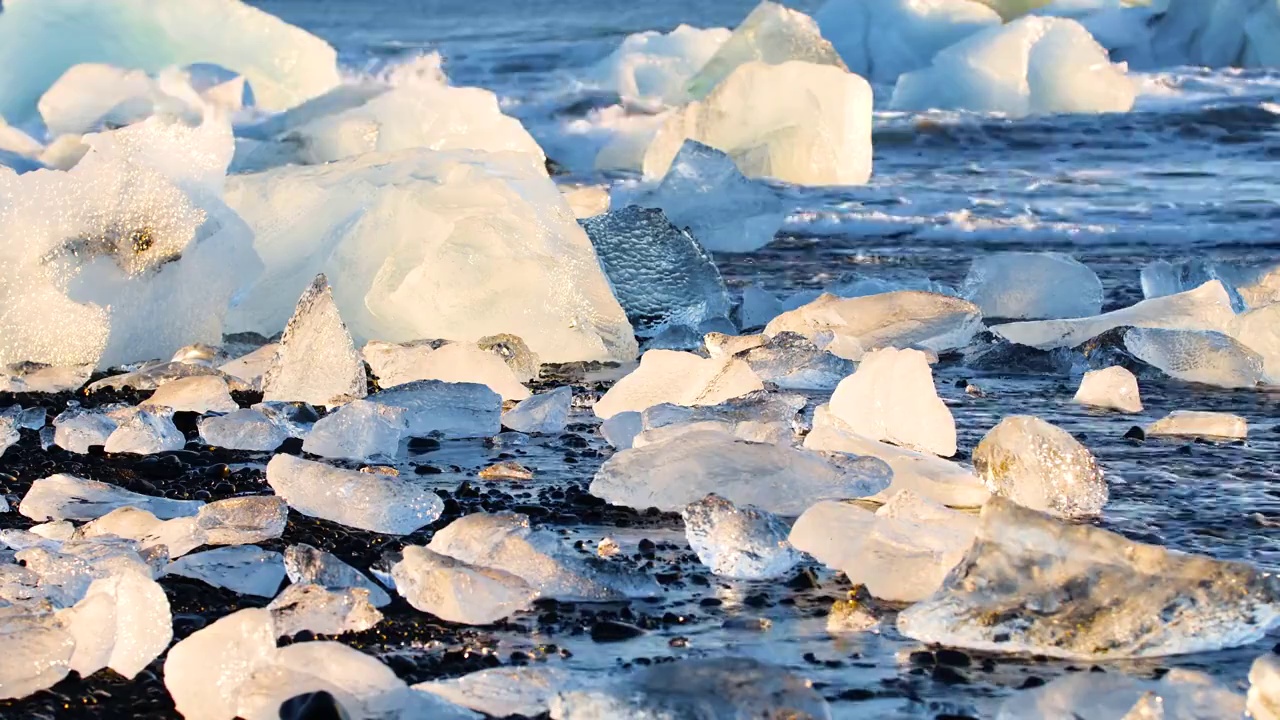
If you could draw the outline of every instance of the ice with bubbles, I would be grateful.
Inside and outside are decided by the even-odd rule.
[[[1217,331],[1180,330],[1157,328],[1131,328],[1124,333],[1124,346],[1137,358],[1157,368],[1176,379],[1228,388],[1254,387],[1263,379],[1263,358],[1233,338]]]
[[[334,301],[333,293],[326,277],[321,274],[316,276],[300,297],[285,329],[274,359],[263,380],[263,396],[265,401],[299,401],[319,405],[337,405],[353,398],[363,398],[367,393],[365,367]]]
[[[649,350],[642,356],[639,367],[613,385],[594,406],[595,414],[605,420],[621,412],[643,410],[654,405],[669,403],[686,406],[712,405],[762,389],[763,383],[744,361],[733,357],[721,358],[704,358],[691,353],[668,350]]]
[[[57,474],[33,482],[20,504],[20,510],[25,516],[38,521],[67,519],[87,521],[97,518],[120,507],[131,506],[147,510],[159,518],[166,519],[195,515],[205,503],[198,501],[175,500],[138,494],[104,482],[79,478],[68,474]]]
[[[1100,314],[1103,300],[1103,288],[1095,272],[1070,256],[1061,253],[1005,252],[974,258],[961,290],[962,295],[976,304],[986,318],[1023,319],[1047,319],[1083,317]]]
[[[85,595],[74,607],[59,613],[59,619],[75,640],[76,648],[70,659],[70,667],[84,678],[107,666],[125,678],[132,679],[167,649],[173,635],[170,605],[164,590],[147,574],[127,570],[91,582]]]
[[[983,437],[972,453],[976,471],[993,494],[1008,498],[1021,505],[1060,517],[1081,518],[1099,515],[1109,496],[1109,488],[1103,472],[1093,454],[1069,433],[1035,416],[1017,415],[1006,417]]]
[[[289,436],[287,432],[260,411],[245,407],[226,414],[202,418],[199,422],[200,437],[204,443],[225,449],[267,452],[276,450]]]
[[[298,544],[287,547],[284,553],[284,564],[290,582],[297,584],[315,584],[330,590],[359,589],[367,592],[370,603],[377,607],[385,606],[392,601],[386,591],[358,570],[333,555],[306,544]]]
[[[406,428],[405,413],[403,408],[385,405],[367,400],[356,400],[345,405],[317,421],[303,442],[304,451],[321,457],[357,460],[390,459],[396,456]]]
[[[446,621],[472,625],[489,624],[527,608],[538,593],[529,583],[514,574],[497,568],[479,567],[420,546],[409,545],[402,550],[402,559],[393,566],[391,574],[395,581],[396,590],[415,608]]]
[[[370,396],[369,402],[388,408],[403,410],[404,432],[408,437],[424,437],[437,434],[450,438],[488,437],[499,433],[502,401],[500,396],[485,385],[474,383],[451,383],[433,380],[423,380],[406,383]]]
[[[370,594],[366,589],[350,588],[331,590],[315,584],[291,584],[278,594],[266,608],[272,612],[276,632],[281,636],[292,636],[304,631],[316,634],[336,635],[367,630],[378,624],[383,616],[370,602]]]
[[[254,545],[239,545],[212,549],[178,558],[168,566],[167,573],[199,580],[215,587],[225,588],[237,593],[265,597],[273,597],[285,576],[281,553],[266,551]]]
[[[302,514],[369,531],[397,535],[408,534],[434,521],[443,511],[443,503],[435,493],[409,478],[348,470],[287,455],[276,455],[267,466],[267,482],[291,507]]]
[[[777,516],[749,506],[739,507],[713,493],[681,510],[687,539],[701,562],[711,568],[713,574],[735,578],[758,579],[775,578],[791,570],[799,561],[800,557],[787,540],[789,526]]]

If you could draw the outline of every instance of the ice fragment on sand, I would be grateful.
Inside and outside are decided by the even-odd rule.
[[[67,519],[81,521],[92,520],[120,507],[131,506],[147,510],[160,519],[169,519],[194,515],[204,506],[204,502],[174,500],[137,494],[103,482],[82,479],[66,474],[59,474],[34,481],[20,505],[20,512],[25,516],[38,521]]]
[[[960,293],[979,307],[985,318],[1025,319],[1045,319],[1074,318],[1096,315],[1101,312],[1103,293],[1101,282],[1093,271],[1070,256],[1061,253],[1003,252],[974,258]]]
[[[1001,705],[996,720],[1058,720],[1062,718],[1078,718],[1082,720],[1105,720],[1109,718],[1128,720],[1160,720],[1164,718],[1240,718],[1244,712],[1244,698],[1203,673],[1176,668],[1156,680],[1144,680],[1118,673],[1081,673],[1064,675],[1041,687],[1019,691]]]
[[[406,427],[405,417],[406,412],[403,408],[385,405],[367,400],[357,400],[344,405],[316,422],[304,441],[303,451],[323,457],[362,460],[396,457]]]
[[[691,353],[666,350],[651,350],[642,355],[639,367],[616,383],[594,406],[595,414],[605,420],[623,411],[639,411],[651,406],[664,403],[689,406],[698,405],[713,405],[763,388],[762,382],[743,360],[732,358],[703,358]]]
[[[854,371],[854,364],[819,347],[803,336],[793,332],[784,332],[771,337],[759,336],[764,340],[758,346],[747,349],[736,355],[745,360],[761,380],[785,389],[804,390],[808,389],[817,390],[833,389]]]
[[[290,545],[284,552],[285,569],[291,582],[297,584],[314,584],[331,590],[358,589],[367,591],[371,603],[376,607],[381,607],[390,603],[391,599],[385,590],[353,567],[343,562],[335,556],[305,544]]]
[[[196,516],[197,525],[204,534],[206,545],[236,545],[262,542],[280,537],[285,529],[288,517],[287,506],[282,498],[271,496],[246,496],[229,498],[210,503],[200,508]]]
[[[138,370],[105,378],[89,385],[87,391],[91,394],[107,388],[117,389],[130,388],[141,391],[154,390],[168,383],[181,379],[200,376],[214,376],[223,379],[231,390],[246,391],[251,389],[250,385],[227,375],[205,364],[174,361],[144,363]]]
[[[909,490],[902,490],[891,497],[888,502],[874,513],[857,505],[827,501],[815,504],[798,518],[788,537],[793,546],[813,556],[825,565],[844,572],[854,584],[864,584],[873,596],[890,601],[911,602],[922,600],[938,590],[947,574],[961,561],[976,532],[976,521],[971,515],[949,509],[918,496]]]
[[[414,381],[427,379],[455,383],[476,383],[486,385],[507,400],[523,400],[531,394],[521,383],[537,374],[537,359],[533,359],[533,373],[522,372],[527,376],[521,378],[501,354],[488,351],[474,344],[424,341],[400,344],[371,341],[364,348],[362,353],[382,388],[390,388]]]
[[[1258,657],[1252,665],[1249,674],[1250,686],[1247,697],[1247,710],[1250,717],[1256,720],[1277,720],[1280,716],[1280,656],[1273,652]]]
[[[536,395],[523,401],[502,415],[502,425],[518,432],[530,433],[555,434],[563,431],[567,422],[573,397],[573,389],[568,386],[562,386],[548,392]]]
[[[600,432],[613,447],[619,450],[629,449],[633,444],[634,438],[644,430],[642,412],[632,411],[625,411],[614,414],[603,422],[600,427]]]
[[[70,667],[84,678],[107,666],[126,678],[132,679],[164,651],[172,638],[172,620],[169,603],[163,588],[148,575],[134,571],[124,571],[92,581],[85,596],[72,608],[59,613],[59,619],[75,639],[76,646],[70,662]]]
[[[263,381],[263,400],[303,401],[314,405],[337,405],[349,399],[366,397],[367,379],[364,364],[340,315],[326,277],[320,273],[301,296],[284,332],[274,360]]]
[[[148,407],[167,407],[175,411],[183,411],[199,413],[218,412],[232,412],[239,409],[238,404],[232,399],[226,382],[219,377],[210,375],[183,378],[167,383],[156,390],[154,394],[142,404]]]
[[[391,389],[382,391],[369,398],[369,402],[404,410],[405,434],[411,437],[425,437],[432,434],[440,434],[448,438],[489,437],[500,432],[501,398],[486,386],[472,383],[449,383],[432,380],[423,380],[404,384]]]
[[[258,410],[246,408],[236,410],[225,415],[206,417],[199,420],[199,432],[203,443],[226,449],[266,452],[274,451],[289,437],[288,433]]]
[[[279,343],[268,343],[252,351],[223,364],[217,367],[224,374],[242,381],[252,389],[261,391],[263,380],[274,360],[279,348]]]
[[[188,720],[230,720],[236,716],[242,687],[259,667],[269,666],[276,654],[276,633],[271,612],[265,609],[251,608],[230,614],[197,631],[170,649],[163,667],[164,682],[174,701],[178,712]]]
[[[276,455],[267,466],[267,479],[273,490],[293,508],[303,514],[374,532],[401,535],[410,533],[434,521],[443,510],[443,503],[437,495],[424,486],[403,478],[341,469],[287,455]]]
[[[1280,586],[1275,578],[1243,563],[1217,560],[1138,543],[1088,525],[1070,525],[997,496],[982,509],[977,540],[965,559],[937,594],[900,614],[898,631],[918,641],[993,652],[1035,654],[1080,660],[1171,655],[1215,650],[1253,643],[1280,621]]]
[[[1156,328],[1131,328],[1124,333],[1124,346],[1137,358],[1180,380],[1230,388],[1253,387],[1262,380],[1263,362],[1260,355],[1228,336],[1216,331],[1177,330]]]
[[[799,562],[800,557],[787,540],[789,526],[776,516],[749,506],[740,507],[714,494],[708,496],[685,507],[681,512],[685,525],[686,537],[701,562],[711,568],[713,574],[735,578],[758,579],[775,578],[787,572]]]
[[[57,624],[50,615],[21,614],[9,615],[10,609],[0,610],[0,640],[7,651],[0,653],[0,699],[19,699],[53,686],[67,675],[75,648],[75,641],[71,634]]]
[[[1106,480],[1093,455],[1067,432],[1034,416],[1016,415],[1006,417],[983,437],[973,452],[973,460],[976,471],[993,494],[1006,497],[1018,504],[1063,518],[1079,518],[1097,516],[1107,501],[1109,492]]]
[[[195,517],[183,517],[166,520],[160,520],[149,511],[130,506],[122,506],[90,522],[77,530],[77,537],[86,539],[108,535],[137,541],[141,550],[163,545],[170,559],[178,558],[207,543],[204,534]]]
[[[1117,410],[1126,413],[1139,413],[1143,409],[1136,377],[1128,370],[1120,366],[1114,366],[1086,372],[1074,397],[1074,402],[1087,406]]]
[[[166,573],[200,580],[213,586],[225,588],[237,593],[267,597],[274,597],[285,575],[281,554],[263,550],[255,545],[240,545],[218,548],[185,556],[171,563]]]
[[[799,414],[807,403],[807,397],[798,394],[757,391],[716,405],[689,407],[668,404],[652,406],[642,413],[642,426],[646,433],[634,443],[637,447],[654,442],[660,442],[671,434],[692,431],[700,428],[714,426],[732,434],[740,439],[756,442],[769,442],[781,445],[791,445],[804,423]]]
[[[884,348],[866,354],[853,375],[840,382],[831,398],[830,412],[853,432],[872,439],[886,441],[911,449],[948,457],[956,453],[956,426],[950,411],[937,395],[928,361],[924,353],[913,349]]]
[[[1195,437],[1244,440],[1247,436],[1247,422],[1245,418],[1234,414],[1216,412],[1176,410],[1148,426],[1145,433],[1150,436]]]
[[[186,442],[185,436],[173,423],[171,410],[163,407],[139,407],[122,414],[119,424],[104,443],[104,450],[109,453],[129,453],[145,455],[184,449]]]
[[[1105,49],[1076,21],[1062,18],[1026,17],[1005,25],[988,28],[936,53],[930,67],[905,74],[898,79],[890,103],[894,109],[911,110],[940,109],[1000,113],[1016,118],[1036,114],[1126,112],[1132,108],[1136,93],[1135,83],[1126,75],[1125,65],[1112,65]]]
[[[649,31],[628,35],[618,48],[592,68],[590,75],[594,82],[616,92],[623,100],[643,103],[676,105],[688,100],[687,88],[689,79],[702,68],[731,34],[727,28],[702,29],[681,24],[669,33]]]
[[[504,717],[515,715],[534,717],[547,712],[552,699],[557,693],[593,682],[554,666],[530,665],[496,667],[473,672],[458,678],[425,682],[413,686],[414,690],[435,694],[451,702],[491,716]]]
[[[884,347],[919,347],[941,352],[965,346],[982,327],[982,316],[976,305],[960,298],[923,291],[903,290],[853,298],[842,298],[827,293],[800,307],[777,316],[766,325],[764,333],[771,336],[794,331],[837,356],[853,360],[859,360],[864,352]]]
[[[404,548],[402,559],[391,568],[396,590],[415,608],[449,622],[476,625],[490,624],[528,607],[538,593],[523,579],[504,570],[475,566],[420,546],[409,545]]]
[[[266,608],[272,612],[276,631],[281,636],[291,636],[303,631],[327,635],[339,635],[350,632],[360,632],[375,626],[384,616],[369,602],[369,591],[358,588],[346,588],[339,590],[330,590],[315,584],[290,584]]]
[[[10,365],[0,370],[0,388],[7,392],[53,393],[78,390],[88,381],[94,369],[92,365],[53,366],[29,362],[18,362]]]

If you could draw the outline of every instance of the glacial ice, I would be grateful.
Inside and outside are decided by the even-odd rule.
[[[155,390],[168,383],[181,379],[203,376],[213,376],[221,378],[232,391],[246,391],[251,389],[249,385],[203,363],[174,361],[162,362],[144,362],[139,368],[122,374],[110,376],[89,384],[85,391],[92,394],[104,389],[113,389],[132,388],[139,391]]]
[[[1124,326],[1180,330],[1224,330],[1230,327],[1235,317],[1229,296],[1224,286],[1216,280],[1207,282],[1192,290],[1172,295],[1144,300],[1132,306],[1095,316],[1072,319],[1017,322],[992,326],[992,331],[1011,342],[1046,350],[1061,347],[1073,348],[1109,330]]]
[[[1160,656],[1210,651],[1254,643],[1280,622],[1280,588],[1275,577],[1242,563],[1170,551],[1162,547],[1132,542],[1119,535],[1087,525],[1070,525],[996,496],[982,510],[977,538],[965,559],[936,594],[899,614],[898,630],[917,641],[988,652],[1034,654],[1078,660]]]
[[[164,683],[175,703],[178,712],[187,720],[230,720],[236,717],[242,687],[259,667],[269,666],[276,654],[276,633],[271,612],[265,609],[249,608],[227,615],[198,630],[169,649],[163,668]]]
[[[238,0],[199,0],[184,4],[183,13],[173,13],[146,0],[56,0],[9,0],[0,24],[0,67],[24,67],[23,73],[9,73],[0,84],[0,114],[15,122],[25,122],[35,114],[37,100],[67,69],[80,62],[97,62],[154,72],[170,67],[210,62],[234,70],[249,80],[257,105],[268,110],[282,110],[327,91],[339,82],[336,53],[325,41]]]
[[[1162,720],[1166,718],[1238,718],[1244,715],[1244,699],[1206,674],[1176,667],[1157,680],[1143,680],[1119,673],[1078,673],[1064,675],[1042,686],[1016,693],[1000,706],[996,720],[1058,720],[1065,718],[1084,720]]]
[[[770,321],[784,311],[783,305],[774,294],[756,284],[744,289],[736,318],[738,326],[745,331],[762,328]]]
[[[285,575],[281,553],[266,551],[254,545],[234,545],[186,555],[170,563],[166,571],[170,575],[176,575],[199,580],[215,587],[225,588],[237,593],[271,598],[275,596]]]
[[[817,23],[808,15],[769,0],[762,0],[734,30],[730,36],[688,82],[689,99],[699,100],[705,97],[737,68],[749,62],[760,62],[771,65],[794,61],[845,68],[845,64],[830,42],[823,37]]]
[[[93,365],[81,365],[60,367],[28,362],[20,362],[0,369],[0,388],[7,392],[52,393],[78,390],[88,381],[94,369]]]
[[[961,290],[961,295],[979,306],[985,318],[1020,319],[1052,319],[1085,317],[1100,314],[1103,300],[1103,288],[1095,272],[1069,255],[1047,252],[1001,252],[974,258]]]
[[[1280,716],[1280,656],[1273,652],[1258,657],[1252,665],[1248,677],[1250,684],[1247,696],[1247,706],[1248,716],[1257,720],[1277,720]]]
[[[236,410],[227,414],[202,418],[198,424],[202,442],[213,446],[227,449],[266,452],[274,451],[289,437],[288,433],[273,422],[258,410],[245,408]]]
[[[771,337],[754,336],[760,340],[757,345],[738,353],[737,357],[745,361],[762,381],[790,390],[832,390],[855,370],[854,363],[828,352],[798,333],[784,332]],[[717,334],[711,333],[707,338]]]
[[[70,663],[75,647],[75,639],[48,615],[20,614],[14,616],[0,616],[0,640],[7,651],[0,654],[0,699],[22,698],[54,685],[65,677],[70,670]],[[3,612],[8,615],[7,608]]]
[[[145,407],[166,407],[174,411],[183,411],[201,413],[219,412],[223,413],[232,412],[239,409],[238,405],[231,397],[227,383],[219,377],[211,375],[203,375],[178,379],[165,384],[156,390],[154,394],[141,404]]]
[[[266,606],[272,613],[276,632],[282,637],[295,635],[303,631],[327,635],[339,635],[350,632],[361,632],[376,626],[383,616],[369,601],[369,593],[366,589],[348,588],[334,591],[315,584],[290,584]]]
[[[539,664],[523,666],[505,666],[484,669],[456,678],[424,682],[413,686],[414,690],[435,694],[451,702],[494,717],[507,717],[513,715],[535,717],[548,712],[551,701],[559,693],[594,681],[552,665]]]
[[[635,439],[644,429],[642,411],[624,411],[615,413],[600,424],[600,433],[613,448],[623,450],[631,448]]]
[[[691,407],[668,404],[656,405],[645,409],[641,415],[643,435],[636,439],[636,446],[662,441],[665,434],[661,430],[666,427],[673,433],[692,431],[711,424],[733,434],[740,439],[755,442],[765,442],[783,445],[792,445],[796,435],[805,424],[799,416],[809,400],[804,395],[761,390],[714,405]]]
[[[1076,403],[1088,406],[1115,410],[1125,413],[1140,413],[1143,409],[1137,379],[1132,372],[1121,366],[1113,366],[1086,372],[1073,399]]]
[[[446,621],[471,625],[487,625],[527,608],[538,593],[523,579],[506,571],[494,568],[478,567],[420,546],[411,545],[404,547],[402,559],[394,565],[391,572],[397,591],[415,608]]]
[[[1067,432],[1034,416],[1015,415],[1006,417],[983,437],[973,452],[973,462],[977,472],[993,495],[1003,496],[1023,506],[1064,518],[1085,518],[1098,515],[1108,500],[1109,490],[1103,473],[1092,453]]]
[[[922,452],[948,457],[956,453],[956,427],[951,412],[937,395],[928,361],[923,351],[912,349],[883,348],[866,353],[854,374],[839,383],[831,397],[830,412],[853,432],[871,439],[884,441]]]
[[[857,361],[867,351],[887,347],[907,347],[926,348],[938,353],[965,346],[982,327],[982,314],[976,305],[960,298],[923,291],[903,290],[853,298],[843,298],[825,293],[811,302],[777,316],[766,325],[764,333],[772,337],[786,331],[798,333],[836,356]]]
[[[938,52],[980,31],[1000,24],[1000,16],[980,3],[969,0],[827,0],[814,15],[823,35],[829,39],[851,71],[877,84],[893,84],[901,74],[927,67]]]
[[[163,544],[170,559],[176,559],[206,543],[205,533],[198,526],[196,518],[191,516],[164,520],[157,519],[150,511],[130,506],[122,506],[77,528],[76,537],[84,540],[108,535],[135,541],[143,551]]]
[[[562,432],[566,426],[573,398],[573,389],[569,386],[561,386],[547,392],[536,395],[523,401],[502,415],[502,425],[512,430],[525,433],[554,434]]]
[[[316,276],[298,301],[293,315],[286,326],[275,357],[263,380],[263,396],[265,401],[299,401],[317,405],[337,405],[354,398],[364,398],[367,393],[367,378],[364,364],[340,315],[326,277],[322,274]]]
[[[502,357],[470,343],[451,343],[419,342],[400,344],[371,341],[362,349],[362,354],[376,377],[380,388],[390,388],[417,380],[437,380],[453,383],[477,383],[486,385],[505,400],[524,400],[530,396],[530,391],[522,384],[522,380]]]
[[[41,95],[36,107],[50,138],[68,135],[77,136],[114,127],[122,127],[145,119],[154,114],[171,114],[184,120],[200,121],[200,98],[191,87],[182,82],[181,71],[174,67],[164,70],[165,82],[161,83],[143,71],[112,66],[108,64],[90,62],[72,65]],[[195,107],[183,101],[189,99],[164,92],[170,84],[177,84],[179,95],[184,89],[195,98]]]
[[[186,442],[184,435],[173,423],[171,410],[164,407],[141,407],[121,412],[118,425],[107,438],[104,444],[105,451],[112,454],[127,453],[146,455],[184,449]]]
[[[893,109],[910,110],[936,109],[999,113],[1012,117],[1045,114],[1127,112],[1134,106],[1136,84],[1127,76],[1124,64],[1112,65],[1106,51],[1081,24],[1068,18],[1024,17],[1010,23],[985,29],[939,51],[932,59],[932,66],[899,76],[890,104]]]
[[[1173,437],[1197,437],[1211,439],[1235,439],[1242,440],[1246,438],[1248,428],[1246,419],[1238,415],[1218,412],[1175,410],[1147,427],[1145,431],[1146,435],[1154,437],[1164,436]]]
[[[93,581],[126,572],[137,572],[150,577],[158,576],[166,561],[164,548],[141,549],[136,541],[106,536],[94,538],[73,538],[63,541],[45,539],[36,534],[10,530],[4,532],[3,542],[16,551],[13,558],[38,580],[37,592],[29,597],[47,601],[55,607],[64,608],[73,606],[84,597]]]
[[[370,603],[377,607],[382,607],[390,603],[391,599],[386,591],[355,568],[343,562],[335,556],[305,544],[298,544],[287,547],[284,554],[284,561],[286,572],[291,583],[298,584],[315,584],[330,590],[339,591],[347,589],[355,589],[367,591]]]
[[[665,176],[685,141],[691,139],[726,152],[745,176],[809,186],[841,186],[866,184],[871,174],[871,121],[872,91],[867,81],[839,67],[795,61],[774,65],[753,61],[739,66],[703,99],[686,105],[668,115],[645,150],[641,169],[645,177],[654,180]]]
[[[103,668],[109,667],[125,678],[132,679],[168,648],[173,632],[170,605],[163,588],[147,574],[126,570],[91,582],[85,595],[73,608],[59,612],[59,620],[75,640],[75,649],[70,661],[70,668],[85,678]]]
[[[829,461],[819,453],[771,444],[743,442],[724,430],[697,429],[660,441],[616,453],[599,468],[590,486],[591,493],[614,504],[641,509],[653,507],[673,512],[714,492],[737,505],[753,505],[765,511],[785,516],[796,516],[821,499],[858,499],[872,496],[889,486],[891,471],[882,461],[863,457],[842,466]]]
[[[1274,67],[1280,64],[1280,54],[1276,49],[1277,24],[1280,20],[1280,12],[1269,2],[1225,0],[1162,0],[1153,4],[1109,10],[1105,9],[1084,17],[1083,21],[1097,32],[1101,41],[1111,49],[1114,56],[1139,69],[1150,69],[1183,65],[1214,67]]]
[[[402,342],[430,338],[470,341],[506,332],[520,337],[546,362],[634,359],[636,342],[586,237],[543,167],[521,153],[435,152],[421,148],[389,154],[371,154],[322,166],[290,167],[228,179],[227,200],[255,231],[255,246],[267,269],[261,278],[229,313],[229,327],[271,335],[284,323],[295,294],[318,272],[326,272],[334,283],[334,301],[355,338]]]
[[[681,24],[668,33],[649,31],[628,35],[618,48],[592,68],[589,75],[594,82],[617,93],[625,101],[651,105],[677,105],[689,100],[687,89],[689,81],[711,58],[732,33],[726,28],[701,29]]]
[[[367,400],[356,400],[346,404],[317,421],[303,443],[303,451],[322,457],[365,461],[375,459],[390,459],[396,456],[406,428],[406,412],[403,408],[385,405]]]
[[[252,390],[260,392],[262,388],[263,379],[270,368],[279,349],[279,343],[268,343],[257,349],[218,366],[219,371],[248,385]]]
[[[1124,333],[1124,344],[1127,350],[1139,359],[1159,369],[1174,379],[1229,388],[1254,387],[1263,379],[1263,358],[1236,340],[1221,332],[1134,327]]]
[[[1258,355],[1262,364],[1262,383],[1269,385],[1280,385],[1280,303],[1275,303],[1244,312],[1237,316],[1229,334],[1240,344]]]
[[[611,206],[610,194],[606,185],[582,185],[558,183],[557,184],[575,218],[581,220],[593,217],[608,212]]]
[[[1142,268],[1140,278],[1144,297],[1148,299],[1181,293],[1195,288],[1207,282],[1217,280],[1223,284],[1232,300],[1233,308],[1238,312],[1262,308],[1280,301],[1280,265],[1272,263],[1241,265],[1196,258],[1177,262],[1157,260],[1148,263]]]
[[[137,494],[103,482],[82,479],[64,473],[33,481],[19,507],[21,514],[36,521],[63,520],[89,521],[102,516],[120,507],[130,506],[146,510],[162,520],[196,515],[204,504],[200,501],[173,500]]]
[[[449,438],[492,437],[500,432],[501,398],[485,385],[470,383],[448,383],[432,379],[407,383],[371,396],[369,401],[386,407],[404,409],[405,435],[411,437],[424,437],[438,433]]]
[[[408,534],[434,521],[443,511],[443,502],[435,493],[411,480],[390,476],[342,469],[282,454],[274,457],[267,465],[267,481],[274,491],[294,509],[302,514],[369,531],[397,535]]]
[[[743,360],[735,358],[703,358],[691,353],[667,350],[649,350],[641,357],[639,367],[613,385],[594,405],[594,412],[599,417],[606,420],[621,412],[643,410],[654,405],[666,403],[685,406],[712,405],[762,389],[763,383]]]
[[[223,499],[201,507],[196,515],[196,523],[203,535],[205,543],[211,545],[236,545],[262,542],[278,538],[282,535],[287,523],[287,506],[282,498],[271,496],[244,496]]]
[[[802,559],[786,539],[790,529],[785,521],[774,515],[749,506],[739,507],[715,494],[711,494],[681,509],[687,539],[701,562],[719,576],[749,579],[766,579],[779,577],[793,568]]]

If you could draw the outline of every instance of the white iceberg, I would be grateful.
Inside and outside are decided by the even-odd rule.
[[[486,385],[505,400],[521,401],[529,397],[531,393],[507,362],[497,353],[483,349],[472,343],[447,343],[421,342],[398,344],[370,341],[361,352],[383,389],[418,380],[437,380],[452,383],[477,383]]]
[[[407,426],[405,419],[406,411],[402,408],[385,405],[367,400],[357,400],[346,404],[317,421],[304,440],[303,451],[322,457],[366,461],[374,459],[393,459],[398,453],[400,442]]]
[[[133,678],[166,650],[172,638],[172,620],[169,602],[163,588],[148,575],[136,571],[124,570],[109,577],[93,580],[83,598],[72,608],[59,613],[59,619],[75,639],[76,647],[69,666],[84,678],[107,666],[127,679]]]
[[[216,375],[201,375],[177,379],[158,388],[141,406],[148,407],[164,407],[176,411],[194,412],[201,414],[216,412],[226,413],[238,410],[239,406],[232,398],[226,381]]]
[[[1275,652],[1259,656],[1252,665],[1249,674],[1250,686],[1247,697],[1247,709],[1249,717],[1259,720],[1277,720],[1280,716],[1280,657]]]
[[[118,426],[107,438],[104,444],[104,450],[110,454],[127,453],[147,455],[184,449],[186,442],[185,435],[173,424],[172,411],[165,407],[139,407],[121,413]]]
[[[236,717],[242,687],[258,668],[269,665],[276,655],[276,632],[271,612],[265,609],[249,608],[227,615],[198,630],[169,649],[163,668],[164,683],[174,701],[178,712],[188,720],[231,720]]]

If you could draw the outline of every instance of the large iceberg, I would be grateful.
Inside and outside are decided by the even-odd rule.
[[[681,24],[668,33],[649,31],[628,35],[618,48],[592,68],[588,75],[594,82],[617,93],[624,101],[651,104],[678,105],[688,100],[687,86],[691,77],[706,64],[732,33],[726,28],[701,29]]]
[[[974,258],[961,290],[962,296],[977,304],[986,318],[1020,319],[1048,319],[1085,317],[1100,314],[1103,300],[1103,287],[1095,272],[1072,257],[1061,253],[1003,252]]]
[[[1079,22],[1065,18],[1025,17],[1011,23],[984,30],[938,52],[930,67],[902,75],[897,81],[890,104],[894,109],[913,110],[935,109],[1001,113],[1015,118],[1036,114],[1126,112],[1133,107],[1137,86],[1126,74],[1124,65],[1112,65],[1106,51]]]
[[[951,413],[943,401],[938,397],[927,358],[923,352],[913,349],[881,348],[865,355],[854,374],[840,382],[831,397],[830,413],[853,432],[875,440],[882,440],[914,450],[949,457],[957,452],[956,425]]]
[[[784,332],[797,332],[834,355],[853,360],[859,360],[865,351],[889,347],[916,347],[941,352],[965,346],[982,327],[982,315],[977,305],[959,298],[925,291],[902,290],[851,298],[823,294],[811,302],[776,317],[765,326],[764,335],[775,336]]]
[[[631,360],[638,349],[630,327],[607,282],[588,239],[544,169],[523,153],[440,152],[420,149],[387,154],[370,154],[321,166],[290,167],[230,179],[226,198],[256,231],[255,246],[267,267],[264,276],[230,312],[229,326],[270,335],[283,326],[297,295],[319,271],[329,274],[339,310],[357,340],[411,341],[426,338],[472,341],[506,332],[523,338],[544,361]]]

